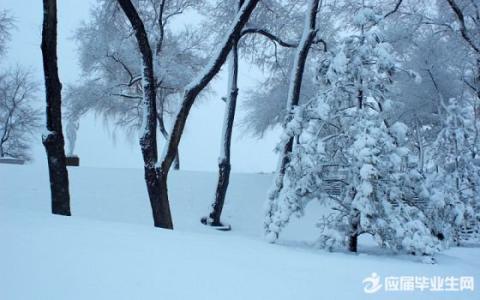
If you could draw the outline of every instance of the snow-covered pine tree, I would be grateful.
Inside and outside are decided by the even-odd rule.
[[[460,242],[462,232],[466,229],[478,233],[478,229],[480,217],[480,195],[478,189],[480,185],[480,167],[475,159],[474,142],[475,131],[472,107],[453,98],[444,106],[445,114],[444,125],[431,149],[431,165],[427,171],[426,192],[429,199],[427,211],[433,232],[441,239],[445,241],[445,245]]]
[[[370,8],[363,7],[357,11],[354,21],[354,31],[340,40],[338,45],[321,64],[319,75],[320,94],[305,105],[296,109],[293,119],[287,126],[283,139],[294,137],[296,142],[286,172],[283,189],[275,207],[275,213],[267,216],[265,223],[267,239],[274,242],[292,214],[301,215],[308,201],[319,200],[332,210],[321,226],[320,245],[329,248],[345,246],[351,251],[357,251],[357,237],[365,233],[372,234],[381,246],[412,253],[432,254],[438,249],[436,240],[426,225],[426,218],[418,208],[408,202],[405,186],[411,185],[410,171],[404,164],[409,149],[401,146],[400,140],[405,138],[407,127],[400,123],[389,125],[384,116],[389,107],[388,97],[395,67],[392,47],[384,41],[378,23],[381,16]]]

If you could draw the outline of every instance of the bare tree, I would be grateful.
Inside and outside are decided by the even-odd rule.
[[[17,66],[15,69],[0,75],[0,157],[11,157],[24,160],[30,160],[31,158],[29,151],[32,138],[40,126],[41,116],[40,110],[33,105],[36,99],[37,85],[32,79],[30,72],[23,70]]]
[[[215,227],[221,227],[225,226],[221,223],[220,219],[223,208],[228,187],[231,168],[230,157],[231,143],[238,93],[238,70],[239,64],[238,41],[240,37],[240,33],[234,38],[230,54],[228,74],[229,77],[227,90],[229,94],[226,100],[224,119],[221,140],[221,147],[219,159],[219,170],[217,186],[215,195],[215,199],[212,205],[212,210],[209,215],[209,217],[202,218],[201,222]],[[237,7],[237,13],[243,4],[244,0],[238,0]],[[230,229],[229,226],[223,229]]]
[[[144,130],[141,140],[141,144],[145,167],[145,176],[154,218],[155,226],[170,229],[174,229],[169,206],[167,182],[168,174],[178,152],[178,145],[190,110],[199,93],[203,90],[218,72],[226,60],[235,40],[238,36],[259,0],[250,0],[242,6],[218,51],[198,77],[185,88],[183,101],[176,117],[174,126],[168,140],[162,161],[157,168],[157,153],[156,132],[157,124],[156,95],[153,65],[152,51],[144,25],[137,11],[130,0],[117,0],[130,22],[135,34],[142,57],[143,67],[143,82]]]
[[[156,166],[158,157],[157,148],[157,138],[156,134],[157,124],[156,91],[153,64],[152,51],[144,25],[137,11],[130,0],[117,0],[120,6],[129,20],[134,31],[142,58],[143,68],[143,105],[144,109],[143,122],[143,132],[140,139],[140,143],[144,162],[145,176],[146,183],[153,214],[154,226],[169,229],[173,229],[173,224],[168,199],[163,197],[162,198],[160,185],[164,183],[159,181],[156,170]]]
[[[219,71],[221,67],[225,62],[229,54],[237,41],[241,31],[249,19],[259,0],[246,0],[238,11],[235,18],[226,34],[222,43],[220,43],[216,53],[211,59],[209,64],[202,71],[197,78],[186,87],[182,103],[176,117],[175,122],[164,153],[158,172],[158,177],[160,181],[161,191],[161,198],[168,200],[167,180],[169,171],[178,150],[178,146],[183,132],[188,115],[193,104],[200,93],[203,90]],[[235,87],[234,95],[238,92]],[[234,110],[230,113],[234,114]]]
[[[42,33],[42,41],[41,46],[45,81],[46,101],[46,128],[47,132],[42,137],[43,143],[46,148],[49,170],[52,204],[52,213],[68,216],[71,216],[70,203],[68,172],[66,168],[66,162],[62,129],[61,96],[61,85],[58,74],[57,55],[57,9],[56,0],[43,0],[43,7],[44,15]]]
[[[75,38],[78,43],[79,60],[83,75],[80,82],[68,86],[66,96],[67,118],[76,122],[83,114],[93,111],[104,118],[105,123],[112,125],[115,133],[120,130],[130,137],[136,136],[142,127],[143,111],[142,107],[143,97],[142,71],[141,56],[134,33],[128,20],[116,1],[98,0],[90,14],[88,22],[83,23],[75,32]],[[205,59],[203,53],[204,34],[199,34],[199,29],[192,27],[178,29],[172,20],[187,10],[192,9],[192,4],[200,5],[204,0],[132,0],[143,23],[152,48],[157,102],[157,123],[160,135],[167,141],[170,128],[170,121],[174,116],[184,88],[194,77],[203,65]],[[172,168],[179,168],[180,162],[178,158]]]

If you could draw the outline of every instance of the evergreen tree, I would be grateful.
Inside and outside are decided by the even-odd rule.
[[[478,232],[480,196],[478,190],[480,182],[480,168],[475,158],[475,142],[474,138],[475,132],[472,116],[471,107],[452,98],[444,108],[446,116],[443,128],[432,146],[431,165],[427,174],[426,189],[429,199],[428,213],[429,213],[433,232],[447,244],[454,243],[460,243],[461,231],[467,228]]]
[[[365,233],[372,234],[382,247],[422,254],[433,254],[437,249],[436,240],[431,235],[423,212],[407,199],[408,188],[414,180],[405,164],[409,149],[400,145],[401,139],[405,139],[407,128],[405,124],[397,123],[390,126],[385,119],[386,112],[393,107],[388,98],[396,65],[391,45],[384,41],[379,24],[380,17],[372,8],[359,9],[355,18],[355,32],[341,39],[338,45],[322,63],[319,72],[320,95],[296,111],[293,120],[288,124],[284,139],[295,136],[296,142],[286,173],[285,187],[278,201],[269,207],[265,224],[267,239],[274,241],[293,213],[300,215],[309,201],[318,199],[333,211],[321,225],[320,244],[325,247],[347,246],[350,251],[357,251],[357,237]]]

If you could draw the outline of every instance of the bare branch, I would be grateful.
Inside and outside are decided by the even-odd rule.
[[[133,85],[136,77],[138,77],[139,76],[134,76],[133,74],[123,61],[121,60],[113,54],[107,54],[106,56],[109,58],[113,59],[116,62],[121,65],[123,69],[127,72],[130,78],[129,86]]]
[[[144,99],[140,96],[130,95],[119,93],[114,93],[110,94],[113,96],[117,96],[130,99]]]
[[[160,33],[159,38],[157,42],[156,49],[156,55],[159,55],[162,49],[163,42],[165,33],[165,24],[163,20],[163,15],[165,7],[165,4],[166,0],[161,0],[159,12],[158,17],[158,24]]]
[[[245,28],[241,33],[241,37],[248,34],[259,34],[264,36],[269,39],[273,42],[278,44],[283,47],[291,48],[295,48],[299,45],[298,44],[297,42],[287,42],[283,40],[277,36],[267,31],[268,30],[253,28]]]
[[[384,15],[383,19],[384,19],[392,15],[397,12],[403,2],[403,0],[398,0],[393,10]]]
[[[465,19],[464,15],[462,11],[455,1],[456,0],[446,0],[450,6],[452,10],[456,16],[460,24],[460,31],[463,38],[470,46],[476,53],[480,55],[480,48],[476,45],[475,44],[469,35],[466,28]]]

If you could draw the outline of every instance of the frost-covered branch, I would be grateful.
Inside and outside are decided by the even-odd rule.
[[[460,31],[463,38],[478,55],[480,55],[480,50],[479,46],[476,45],[473,40],[470,36],[467,29],[465,22],[465,17],[462,11],[458,5],[457,4],[455,0],[446,0],[454,13],[455,14],[460,26]]]
[[[120,65],[129,76],[130,79],[127,85],[127,86],[131,86],[137,82],[137,81],[142,79],[141,78],[140,76],[134,76],[132,71],[130,69],[121,59],[117,57],[113,54],[109,54],[105,55],[109,58],[110,58]]]

